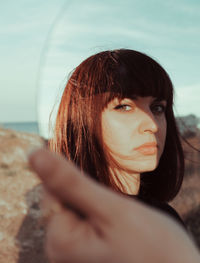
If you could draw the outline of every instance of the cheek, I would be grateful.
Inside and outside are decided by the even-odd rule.
[[[121,127],[118,127],[118,125],[112,125],[112,123],[108,124],[108,123],[102,127],[102,131],[103,141],[107,147],[108,146],[110,148],[117,147],[117,146],[120,142],[120,137],[123,138],[121,130],[122,131]]]
[[[121,122],[116,121],[112,120],[103,120],[102,125],[102,135],[104,144],[113,151],[121,151],[123,147],[127,144],[127,139],[129,138],[128,131]]]
[[[165,119],[161,124],[160,126],[159,139],[160,146],[163,151],[164,148],[166,139],[167,125],[167,124]]]

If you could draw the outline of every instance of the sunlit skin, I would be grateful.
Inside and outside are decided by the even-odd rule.
[[[116,98],[108,104],[102,113],[102,134],[104,143],[109,152],[117,163],[127,171],[119,170],[121,171],[115,170],[117,173],[120,180],[126,189],[126,193],[137,195],[140,187],[140,174],[149,171],[153,171],[158,165],[159,161],[164,149],[166,136],[166,130],[167,126],[165,114],[166,103],[165,99],[161,101],[156,98],[150,96],[148,97],[137,97],[133,99],[126,98],[120,101]],[[140,147],[147,143],[154,143],[155,145],[149,145],[142,147]]]

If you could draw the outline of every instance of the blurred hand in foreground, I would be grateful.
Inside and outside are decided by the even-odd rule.
[[[29,162],[32,168],[38,175],[41,179],[48,194],[45,201],[47,207],[51,205],[56,208],[49,220],[47,228],[46,247],[46,252],[50,262],[57,263],[132,263],[154,263],[159,262],[166,263],[170,263],[174,262],[179,263],[200,263],[200,256],[198,250],[188,236],[177,223],[167,216],[137,201],[131,200],[97,183],[82,173],[74,166],[61,157],[42,149],[32,153],[29,157]]]

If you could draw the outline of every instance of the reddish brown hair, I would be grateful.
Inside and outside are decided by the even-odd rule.
[[[158,166],[154,171],[141,174],[141,185],[140,196],[145,195],[151,198],[161,201],[168,201],[174,198],[178,192],[182,182],[184,170],[184,159],[178,131],[173,111],[173,88],[171,80],[165,70],[154,60],[141,52],[125,49],[120,50],[106,51],[96,54],[88,58],[79,65],[74,71],[68,81],[62,97],[57,116],[54,135],[54,138],[50,140],[50,149],[65,156],[93,178],[106,185],[120,191],[110,174],[107,156],[103,147],[101,128],[101,113],[108,103],[115,97],[122,98],[131,98],[137,96],[152,96],[167,101],[166,113],[167,127],[166,144]]]

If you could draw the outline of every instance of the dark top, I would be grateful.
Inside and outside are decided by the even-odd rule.
[[[133,196],[133,195],[129,197],[136,199],[135,198],[142,202],[163,212],[167,214],[173,218],[174,219],[186,230],[187,230],[187,228],[185,224],[179,215],[175,210],[175,209],[170,206],[169,204],[156,201],[157,200],[151,200],[136,196]]]

